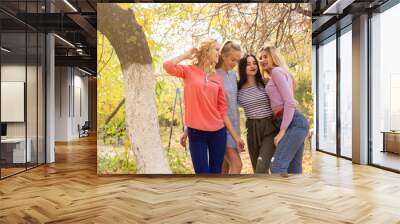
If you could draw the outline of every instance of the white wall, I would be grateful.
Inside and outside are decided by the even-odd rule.
[[[74,99],[74,102],[71,104],[75,106],[71,109],[72,113],[71,116],[72,114],[71,127],[72,127],[71,134],[74,138],[78,137],[79,133],[78,132],[78,127],[77,129],[78,123],[81,127],[83,125],[85,121],[88,121],[88,78],[86,77],[81,76],[82,74],[80,71],[75,69],[74,72],[74,80],[73,84],[74,88],[73,87],[74,93],[73,91],[74,96],[70,96]]]
[[[67,67],[56,67],[56,78],[55,109],[55,121],[56,125],[55,141],[68,141],[79,138],[78,128],[78,124],[82,126],[88,119],[88,78],[83,76],[83,73],[75,68]]]
[[[25,64],[23,65],[9,65],[5,64],[7,65],[2,65],[1,69],[2,69],[1,75],[2,75],[1,79],[3,79],[0,81],[20,81],[25,82],[25,73],[26,75],[25,68]]]
[[[68,105],[69,96],[68,95],[68,86],[70,82],[68,74],[68,67],[56,67],[55,70],[55,141],[68,141],[68,115],[69,117],[68,110],[69,106]]]
[[[6,64],[1,66],[1,81],[12,81],[25,82],[26,69],[25,64],[23,65],[14,64],[14,65],[9,64],[9,65]],[[10,137],[25,137],[25,122],[7,122],[7,136]],[[1,110],[7,110],[7,108],[1,108]],[[30,69],[29,67],[28,70]]]
[[[24,114],[26,109],[26,120],[22,122],[5,122],[7,125],[7,137],[12,138],[24,138],[26,135],[31,144],[30,146],[32,154],[32,161],[35,162],[38,157],[39,159],[38,163],[44,163],[44,152],[45,148],[44,135],[44,126],[45,124],[43,108],[44,109],[44,88],[42,68],[34,66],[22,64],[3,64],[1,67],[1,82],[22,82],[26,83],[26,108],[25,105],[21,108]],[[0,110],[13,113],[10,107],[4,107]],[[2,95],[2,98],[7,96]],[[26,81],[26,76],[28,80]]]

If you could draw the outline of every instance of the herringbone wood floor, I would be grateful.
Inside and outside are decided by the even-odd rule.
[[[309,176],[291,176],[287,179],[275,176],[205,177],[141,177],[127,176],[97,177],[96,172],[96,139],[92,137],[80,141],[57,145],[56,163],[40,167],[7,179],[0,181],[0,223],[173,223],[381,223],[400,223],[400,175],[366,166],[352,165],[350,161],[340,159],[320,153],[314,153],[313,175]]]

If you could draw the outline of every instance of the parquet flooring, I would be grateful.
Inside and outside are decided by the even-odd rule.
[[[375,223],[400,223],[400,175],[372,167],[355,165],[348,161],[314,151],[313,174],[308,176],[292,176],[288,178],[262,175],[254,176],[248,175],[228,177],[220,177],[118,176],[100,177],[96,175],[96,139],[91,137],[67,144],[56,144],[56,163],[39,167],[21,174],[0,181],[0,223]]]
[[[21,168],[13,168],[15,167],[9,168],[10,167],[4,168],[5,167],[1,168],[1,173],[2,177],[6,177],[12,175],[16,173],[21,172],[25,170],[25,167]]]

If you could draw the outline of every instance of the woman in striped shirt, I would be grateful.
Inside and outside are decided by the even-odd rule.
[[[266,87],[260,71],[256,57],[253,55],[245,55],[239,62],[239,73],[240,79],[238,85],[238,105],[244,108],[246,118],[247,138],[249,153],[254,173],[269,173],[269,170],[271,159],[275,151],[274,138],[277,134],[277,130],[273,123],[272,116],[272,111],[269,98],[264,89]]]

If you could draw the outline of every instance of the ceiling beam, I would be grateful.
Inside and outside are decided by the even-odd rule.
[[[96,37],[96,33],[97,31],[82,15],[78,14],[68,14],[68,17],[72,20],[78,25],[91,36],[94,37]]]
[[[88,56],[55,56],[55,65],[58,66],[74,66],[87,67],[95,71],[96,71],[97,67],[97,62],[96,58]]]

